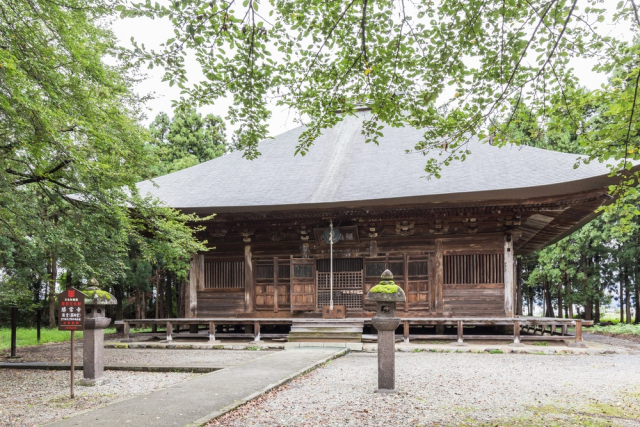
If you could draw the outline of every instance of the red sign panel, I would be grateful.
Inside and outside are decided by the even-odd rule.
[[[58,321],[59,330],[76,331],[84,329],[85,313],[85,295],[81,292],[73,288],[71,288],[57,295],[58,303],[59,323]]]

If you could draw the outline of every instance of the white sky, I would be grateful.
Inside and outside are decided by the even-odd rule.
[[[140,17],[114,21],[112,28],[121,45],[129,47],[131,38],[151,49],[158,49],[160,44],[163,43],[173,35],[173,30],[169,20],[154,20]],[[171,101],[180,98],[180,89],[176,86],[170,87],[168,83],[162,81],[163,69],[156,67],[151,70],[146,70],[149,78],[138,85],[136,89],[140,95],[155,94],[155,98],[147,103],[147,123],[151,122],[158,113],[163,112],[172,115]],[[268,123],[271,136],[277,135],[298,126],[293,121],[294,113],[283,107],[272,105],[272,117]],[[590,60],[576,59],[572,64],[583,85],[591,89],[595,89],[606,82],[606,76],[591,71],[593,65]],[[216,100],[215,105],[205,106],[197,110],[204,114],[212,113],[225,118],[231,100]],[[190,82],[199,82],[201,75],[199,65],[193,58],[187,58],[187,69]],[[626,39],[631,39],[632,35],[627,29],[611,27],[611,36],[622,36]],[[603,6],[611,11],[615,10],[618,0],[604,0]],[[234,128],[227,123],[228,135],[229,139]]]

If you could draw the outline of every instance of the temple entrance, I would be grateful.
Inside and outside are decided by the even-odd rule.
[[[350,309],[362,309],[363,305],[363,258],[334,258],[333,263],[333,303],[336,305],[343,305]],[[317,275],[317,308],[321,310],[323,306],[329,305],[331,293],[330,288],[330,259],[318,259],[316,267]]]

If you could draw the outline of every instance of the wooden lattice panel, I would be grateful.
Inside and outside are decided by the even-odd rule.
[[[244,261],[205,261],[204,270],[204,288],[207,289],[244,288],[245,286],[245,265]]]
[[[333,272],[333,289],[358,289],[362,290],[363,276],[362,271],[358,271],[354,272]],[[330,273],[318,272],[318,289],[330,289]]]
[[[481,284],[504,283],[504,258],[503,254],[476,254],[474,255],[449,255],[443,257],[443,274],[444,284]]]
[[[362,308],[362,303],[363,293],[362,288],[358,290],[335,290],[333,293],[333,301],[334,305],[344,305],[348,308],[354,309],[358,309]],[[330,290],[318,290],[318,308],[321,308],[330,304]]]

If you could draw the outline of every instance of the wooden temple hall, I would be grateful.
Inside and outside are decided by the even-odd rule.
[[[179,324],[209,324],[212,334],[223,332],[217,325],[236,325],[236,330],[264,336],[304,336],[302,325],[322,324],[323,308],[330,303],[330,247],[326,238],[329,226],[334,226],[333,265],[333,303],[346,309],[344,325],[360,325],[360,335],[374,313],[363,297],[387,268],[394,274],[394,281],[404,289],[408,301],[397,311],[403,322],[405,337],[443,331],[442,325],[498,325],[517,326],[545,324],[544,320],[520,317],[515,255],[531,253],[564,237],[594,218],[596,208],[610,201],[606,188],[612,183],[607,166],[595,163],[573,167],[578,156],[523,146],[496,147],[471,138],[468,159],[443,168],[441,178],[426,178],[424,168],[428,157],[407,153],[424,133],[413,128],[386,128],[379,145],[366,144],[360,128],[367,111],[346,118],[335,127],[324,132],[306,156],[293,156],[302,128],[293,129],[259,145],[260,158],[248,162],[238,151],[187,169],[138,184],[143,194],[149,193],[172,207],[204,215],[216,213],[200,237],[207,240],[212,250],[192,256],[186,319],[173,319],[168,332]],[[547,324],[565,329],[571,319],[548,319]],[[167,319],[154,319],[164,325]]]

